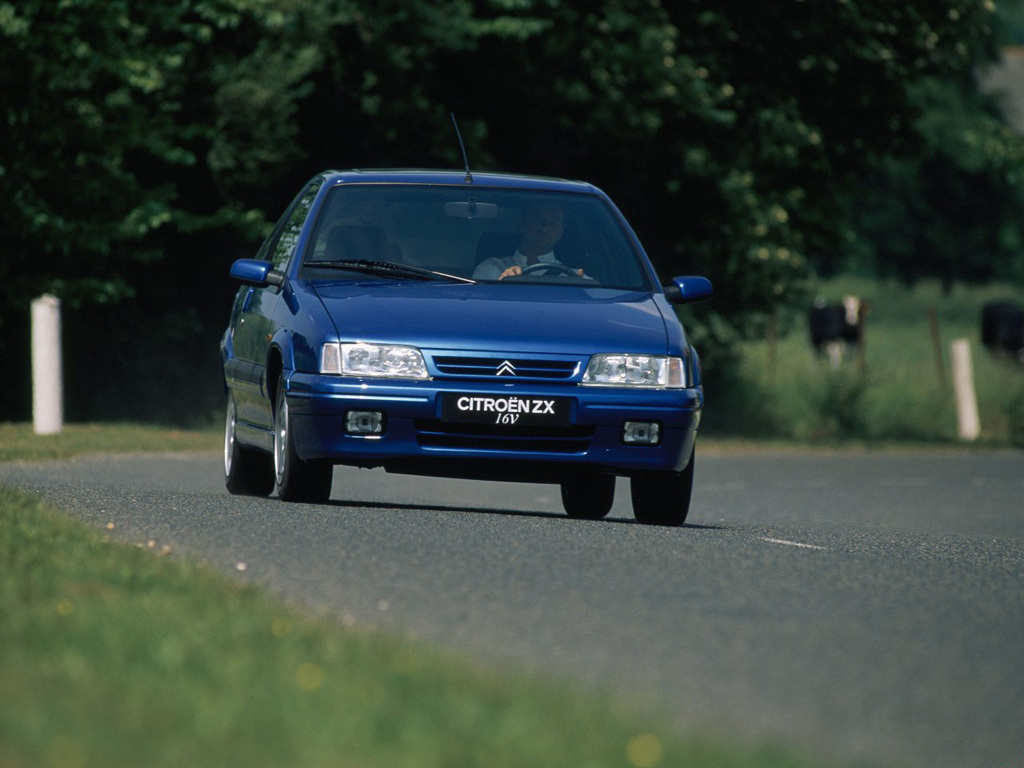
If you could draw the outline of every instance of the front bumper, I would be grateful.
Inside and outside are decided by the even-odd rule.
[[[691,455],[703,405],[703,393],[700,388],[665,390],[585,387],[577,384],[503,383],[442,380],[412,381],[353,379],[296,372],[287,379],[286,386],[296,452],[303,459],[325,459],[335,463],[444,476],[534,481],[558,479],[574,473],[597,471],[627,476],[648,471],[682,470]],[[453,423],[442,420],[441,398],[447,393],[487,396],[558,397],[570,400],[569,425],[553,427],[539,426],[525,427]],[[346,415],[352,410],[384,412],[386,428],[382,435],[353,435],[346,432]],[[622,432],[626,421],[658,423],[661,440],[655,445],[625,444]]]

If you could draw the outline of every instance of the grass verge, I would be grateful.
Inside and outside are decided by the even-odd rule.
[[[65,424],[61,433],[54,435],[35,435],[31,423],[0,423],[0,461],[60,460],[83,454],[108,452],[115,453],[154,451],[192,451],[221,450],[223,435],[219,429],[197,430],[172,429],[140,424]]]
[[[200,565],[157,556],[147,550],[119,543],[21,493],[0,485],[0,759],[3,766],[267,766],[373,766],[429,768],[433,766],[701,766],[705,768],[793,768],[810,765],[776,750],[746,754],[700,741],[684,741],[618,713],[607,700],[520,676],[487,672],[441,653],[388,637],[345,628],[286,609],[253,587],[239,585]]]
[[[1020,289],[1007,286],[957,286],[947,295],[936,282],[922,282],[912,288],[848,275],[818,284],[816,294],[833,303],[853,294],[869,304],[862,359],[850,348],[836,367],[810,351],[806,315],[781,317],[778,339],[747,342],[741,347],[742,375],[732,390],[708,401],[706,425],[720,434],[791,440],[807,444],[835,442],[957,444],[957,407],[951,382],[950,342],[965,337],[971,345],[974,380],[982,430],[978,446],[1024,446],[1024,366],[990,354],[981,344],[980,315],[984,303],[1002,298],[1021,302]]]

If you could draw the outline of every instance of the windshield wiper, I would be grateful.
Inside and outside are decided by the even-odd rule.
[[[352,260],[316,260],[303,263],[303,266],[309,267],[341,269],[372,274],[381,274],[402,275],[427,280],[445,280],[463,283],[476,284],[476,280],[428,269],[386,261]]]

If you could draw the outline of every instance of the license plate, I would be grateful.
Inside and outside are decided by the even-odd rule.
[[[442,397],[442,421],[451,422],[498,425],[503,426],[528,426],[533,425],[564,426],[569,424],[570,406],[571,399],[567,398],[530,396],[463,394],[449,394]]]

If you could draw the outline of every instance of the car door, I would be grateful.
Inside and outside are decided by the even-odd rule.
[[[279,328],[275,317],[283,288],[278,286],[243,286],[237,295],[231,335],[232,348],[231,379],[238,419],[250,425],[265,429],[272,429],[272,404],[268,396],[267,365],[269,344]],[[255,257],[270,261],[274,270],[285,271],[295,251],[322,181],[318,178],[308,184],[293,201]]]

